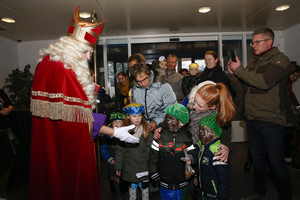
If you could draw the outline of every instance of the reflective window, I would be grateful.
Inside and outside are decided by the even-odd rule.
[[[223,61],[222,66],[225,72],[227,70],[226,66],[231,57],[231,51],[234,51],[239,58],[243,65],[244,63],[243,64],[242,54],[243,56],[242,47],[242,35],[223,35],[222,37],[222,41],[223,47],[222,45],[223,51]]]
[[[107,64],[108,70],[107,68],[108,74],[108,94],[115,100],[117,92],[117,74],[122,71],[128,74],[128,62],[127,64],[128,56],[128,49],[127,40],[108,40],[107,43]]]
[[[142,53],[145,57],[147,59],[147,63],[151,63],[153,60],[158,59],[161,55],[166,57],[170,54],[174,54],[178,57],[177,71],[179,71],[183,68],[188,68],[188,66],[191,62],[195,62],[195,60],[199,60],[204,59],[204,55],[206,51],[211,50],[217,51],[218,45],[218,41],[191,41],[187,42],[172,42],[150,43],[144,43],[132,44],[132,54],[137,53]]]

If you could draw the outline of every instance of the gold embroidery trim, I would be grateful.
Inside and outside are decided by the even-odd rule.
[[[85,101],[79,98],[65,96],[63,93],[51,93],[39,91],[33,91],[31,92],[32,96],[37,96],[46,97],[52,99],[58,98],[62,98],[66,101],[70,102],[83,103],[85,105],[90,105],[89,101]]]

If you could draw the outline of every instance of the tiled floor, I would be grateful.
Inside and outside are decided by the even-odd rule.
[[[247,155],[248,143],[233,143],[232,147],[233,151],[231,158],[231,176],[232,180],[231,184],[230,199],[233,200],[237,200],[241,197],[248,196],[251,192],[252,188],[253,174],[252,175],[253,170],[251,170],[249,174],[244,172],[243,167],[246,160]],[[17,188],[11,190],[7,192],[5,189],[7,181],[9,175],[9,171],[5,171],[7,172],[0,176],[0,200],[4,199],[13,200],[28,200],[28,183],[24,184]],[[293,200],[300,200],[300,171],[290,170],[291,177],[293,186]],[[103,176],[102,184],[103,198],[101,199],[107,200],[111,200],[111,195],[108,182],[108,178],[104,169],[102,169],[102,178]],[[268,187],[267,200],[273,200],[277,199],[275,187],[272,181],[270,179],[268,183]],[[156,200],[160,199],[159,191],[155,193],[151,193],[150,200]]]

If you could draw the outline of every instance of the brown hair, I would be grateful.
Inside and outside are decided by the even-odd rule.
[[[148,140],[149,137],[148,132],[148,124],[144,117],[142,117],[142,121],[141,122],[138,126],[142,126],[143,127],[143,131],[142,136],[144,139],[144,140]],[[131,124],[130,120],[126,117],[123,121],[122,127],[123,126],[127,126],[131,125]]]
[[[167,56],[167,60],[172,57],[176,59],[177,62],[177,56],[174,54],[170,54]]]
[[[139,63],[145,63],[146,61],[145,57],[140,53],[136,53],[132,55],[128,58],[128,62],[131,62],[132,60],[136,60],[138,64]]]
[[[118,73],[117,76],[118,77],[120,75],[124,77],[128,77],[128,75],[124,72],[122,71]]]
[[[222,68],[219,57],[218,56],[217,52],[216,52],[212,50],[208,51],[207,52],[206,50],[205,55],[211,55],[215,58],[213,59],[218,59],[217,64],[216,62],[216,67],[218,67]]]
[[[218,112],[217,118],[216,120],[218,125],[222,127],[228,122],[232,120],[234,117],[236,112],[235,109],[234,103],[233,103],[231,95],[227,87],[222,83],[217,83],[216,85],[210,84],[204,86],[200,88],[197,92],[206,103],[209,107],[215,105],[217,106]]]
[[[130,73],[134,78],[135,80],[137,76],[138,75],[142,73],[146,73],[144,74],[150,75],[150,71],[149,67],[145,64],[144,63],[141,63],[133,65],[130,69]]]

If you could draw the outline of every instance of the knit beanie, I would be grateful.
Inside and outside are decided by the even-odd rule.
[[[189,69],[194,68],[195,68],[199,69],[199,65],[196,63],[192,63],[189,65]]]
[[[188,123],[189,119],[189,113],[186,107],[181,104],[176,103],[176,104],[171,105],[166,108],[165,113],[166,114],[168,114],[172,116],[180,121],[184,124]]]
[[[223,128],[222,128],[218,125],[216,121],[217,113],[214,113],[214,114],[204,117],[200,120],[199,125],[199,126],[204,125],[210,129],[211,129],[212,132],[214,132],[214,134],[218,137],[216,138],[220,138],[222,134]]]
[[[144,106],[142,104],[136,103],[132,103],[128,105],[123,108],[123,111],[128,115],[132,115],[141,114],[145,112]]]

